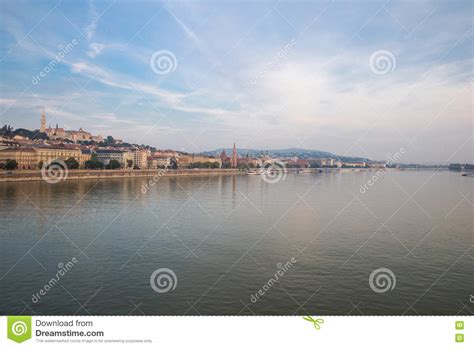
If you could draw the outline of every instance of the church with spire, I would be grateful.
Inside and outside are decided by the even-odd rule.
[[[41,121],[40,132],[42,133],[46,133],[46,117],[44,108],[43,108],[41,117]]]
[[[236,145],[234,141],[233,150],[233,151],[231,159],[231,168],[237,168],[238,164],[237,155]]]
[[[69,140],[74,142],[81,141],[91,141],[102,142],[104,138],[100,135],[95,136],[90,133],[85,131],[81,127],[78,131],[74,130],[65,130],[64,128],[60,128],[58,124],[53,128],[50,126],[46,129],[46,117],[44,108],[43,108],[41,117],[40,132],[47,134],[50,139],[62,139]]]
[[[223,166],[227,165],[231,168],[237,168],[238,166],[238,159],[236,145],[234,141],[233,148],[233,149],[231,157],[228,156],[225,150],[226,149],[223,149],[220,155],[221,162]]]

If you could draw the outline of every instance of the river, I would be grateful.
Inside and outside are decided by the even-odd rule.
[[[392,171],[382,173],[374,180],[374,172],[288,174],[273,184],[257,175],[162,178],[148,186],[149,178],[70,181],[51,184],[44,182],[0,183],[0,314],[186,315],[220,315],[365,314],[369,315],[469,314],[469,298],[473,291],[473,179],[445,171]],[[165,277],[157,279],[161,271]]]

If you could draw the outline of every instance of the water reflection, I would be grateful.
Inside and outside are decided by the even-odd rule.
[[[456,261],[456,267],[442,276],[414,306],[419,314],[453,314],[459,312],[458,299],[466,296],[467,282],[473,275],[469,254],[463,254],[472,241],[472,207],[465,201],[460,202],[459,192],[472,197],[472,181],[452,173],[438,173],[431,178],[432,172],[389,172],[363,195],[358,188],[369,179],[367,173],[313,174],[289,174],[284,181],[269,185],[256,175],[236,176],[161,178],[145,192],[141,191],[150,178],[70,181],[53,185],[41,182],[0,183],[0,230],[2,262],[0,266],[1,307],[9,314],[29,313],[22,301],[27,302],[37,314],[73,314],[79,307],[60,286],[36,304],[30,302],[31,295],[56,271],[58,263],[76,257],[80,261],[60,283],[83,304],[99,288],[103,288],[87,305],[88,312],[95,314],[127,314],[129,301],[142,301],[147,314],[188,314],[190,302],[202,314],[238,314],[242,309],[242,300],[257,314],[305,314],[287,293],[305,305],[306,311],[324,314],[347,314],[352,308],[347,299],[362,303],[359,308],[366,314],[406,314],[407,302],[423,293],[441,273]],[[149,285],[149,275],[160,266],[172,269],[179,279],[177,290],[158,298]],[[390,268],[397,277],[397,287],[387,296],[381,297],[371,291],[368,282],[369,273],[380,267]],[[248,299],[274,274],[276,265],[294,257],[298,263],[256,304]],[[424,184],[415,197],[416,202],[410,201],[396,183],[411,193]],[[310,297],[319,288],[318,296]]]

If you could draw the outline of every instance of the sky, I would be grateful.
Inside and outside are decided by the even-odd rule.
[[[49,124],[71,129],[82,128],[95,134],[110,135],[125,141],[192,152],[232,147],[234,140],[239,148],[267,149],[302,148],[381,160],[403,153],[399,162],[435,163],[474,162],[473,117],[473,6],[471,1],[336,1],[167,1],[14,1],[0,0],[0,124],[9,124],[16,128],[38,129],[43,106]]]

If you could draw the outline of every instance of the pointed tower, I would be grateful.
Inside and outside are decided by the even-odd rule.
[[[231,167],[233,168],[237,168],[237,154],[235,142],[234,141],[233,150],[231,161]]]
[[[41,118],[41,124],[40,131],[41,133],[45,133],[46,129],[46,119],[44,107],[43,108]]]
[[[220,155],[221,162],[224,163],[228,161],[228,157],[225,151],[225,149],[223,149]]]

